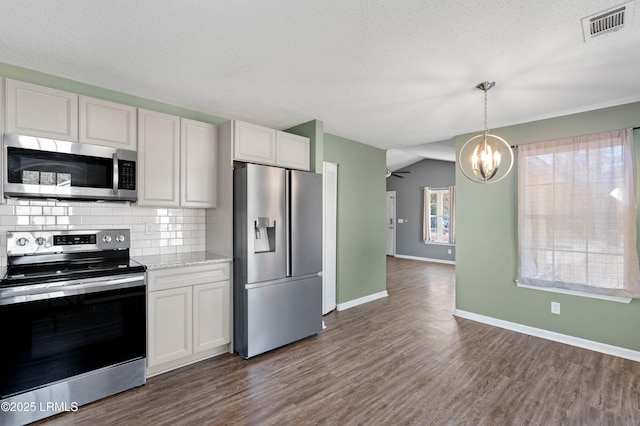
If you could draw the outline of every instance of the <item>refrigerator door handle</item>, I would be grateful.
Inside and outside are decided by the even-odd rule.
[[[291,171],[286,169],[285,178],[285,228],[285,243],[286,251],[285,249],[286,265],[286,276],[288,277],[292,276],[291,255],[291,186]]]

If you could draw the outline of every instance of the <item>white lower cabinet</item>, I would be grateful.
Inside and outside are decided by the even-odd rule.
[[[192,287],[183,287],[179,288],[148,293],[148,367],[165,363],[183,358],[193,353],[192,324]]]
[[[193,287],[193,352],[197,353],[213,349],[221,345],[224,345],[230,342],[230,320],[229,316],[230,308],[230,286],[228,281],[198,285]]]
[[[148,288],[147,303],[148,307],[147,338],[147,373],[148,377],[190,364],[216,355],[230,351],[231,333],[231,316],[230,263],[224,263],[149,270],[147,274]]]

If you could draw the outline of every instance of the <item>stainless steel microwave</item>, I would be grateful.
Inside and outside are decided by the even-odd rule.
[[[3,189],[5,197],[46,198],[61,199],[137,201],[136,175],[137,171],[137,153],[133,151],[95,145],[14,134],[3,134]]]

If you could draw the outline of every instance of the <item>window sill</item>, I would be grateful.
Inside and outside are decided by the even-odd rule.
[[[448,246],[454,247],[455,245],[455,243],[453,244],[446,242],[429,241],[425,241],[424,244],[430,245],[429,244],[433,245]]]
[[[516,281],[517,287],[550,292],[564,294],[596,299],[629,304],[633,299],[631,298],[602,295],[598,294],[594,294],[570,290],[565,289],[551,288],[533,286],[519,283]]]

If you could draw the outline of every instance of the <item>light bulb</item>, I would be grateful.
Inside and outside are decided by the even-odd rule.
[[[473,171],[476,176],[484,181],[490,180],[496,173],[500,164],[501,159],[501,155],[498,149],[493,150],[485,137],[482,141],[478,143],[473,152],[471,161]]]

